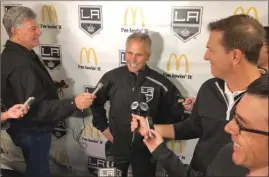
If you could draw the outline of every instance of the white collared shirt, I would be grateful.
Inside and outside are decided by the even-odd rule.
[[[227,122],[230,118],[230,114],[233,107],[235,103],[236,102],[234,101],[238,101],[239,97],[237,100],[233,99],[240,94],[246,90],[240,91],[232,92],[229,88],[226,82],[224,84],[224,94],[227,100],[227,104],[228,108],[227,106],[226,118]]]
[[[229,106],[233,105],[235,100],[233,99],[240,94],[246,90],[240,91],[232,92],[229,88],[226,82],[225,81],[224,88],[225,96],[226,96],[228,103]]]

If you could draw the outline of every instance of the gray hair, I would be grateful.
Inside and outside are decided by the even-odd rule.
[[[128,36],[126,43],[126,47],[129,41],[134,39],[138,40],[142,40],[142,41],[146,42],[146,43],[148,47],[148,52],[151,53],[151,44],[152,42],[150,36],[146,33],[145,33],[138,32],[134,33]]]
[[[11,29],[15,26],[16,27],[20,27],[20,25],[22,25],[25,19],[36,19],[36,15],[34,11],[31,8],[22,6],[16,6],[18,7],[13,7],[7,11],[4,15],[2,22],[10,38],[11,37],[12,37]]]

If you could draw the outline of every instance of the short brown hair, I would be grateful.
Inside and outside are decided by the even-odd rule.
[[[250,63],[257,64],[259,58],[259,54],[265,38],[265,31],[263,27],[259,22],[249,15],[239,14],[240,15],[235,15],[213,22],[212,22],[208,25],[208,29],[211,31],[218,31],[223,32],[222,40],[221,42],[223,46],[226,50],[228,52],[234,49],[238,49],[244,53],[246,58]]]

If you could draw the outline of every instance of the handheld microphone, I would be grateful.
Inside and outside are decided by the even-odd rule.
[[[133,114],[140,115],[139,106],[139,105],[138,101],[134,101],[131,105],[131,111]],[[136,130],[133,132],[132,141],[133,142],[134,142]]]
[[[143,117],[147,115],[149,108],[148,104],[145,102],[140,102],[139,107],[142,113],[142,115]]]
[[[94,95],[104,86],[103,83],[98,83],[96,88],[93,92],[92,94]]]
[[[140,103],[140,108],[143,112],[144,114],[141,115],[144,117],[145,117],[147,128],[149,132],[149,137],[152,138],[153,136],[150,130],[149,121],[148,115],[149,109],[149,107],[147,103],[143,102]]]
[[[92,93],[94,95],[104,86],[103,83],[98,83],[95,89]],[[81,110],[82,112],[84,111],[82,110]]]
[[[145,101],[144,95],[140,95],[144,98],[141,99],[141,102],[135,101],[131,104],[131,110],[133,114],[140,115],[146,117],[148,113],[149,109],[149,107],[147,103]],[[135,136],[137,129],[133,132],[132,140],[132,144],[134,142]]]
[[[139,114],[137,113],[139,106],[139,105],[138,101],[134,101],[131,105],[131,110],[133,114]]]

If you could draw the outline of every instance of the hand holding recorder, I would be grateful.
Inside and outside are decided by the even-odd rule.
[[[148,119],[149,117],[148,118],[144,118],[144,117],[132,114],[131,130],[132,132],[136,130],[137,129],[140,134],[144,137],[143,141],[148,148],[150,152],[152,152],[164,141],[162,137],[156,131],[151,128],[149,121],[152,121]]]
[[[10,108],[5,112],[2,112],[1,115],[1,121],[4,121],[8,119],[15,119],[22,118],[26,113],[27,115],[28,109],[29,111],[29,106],[25,106],[22,104],[17,104],[15,105]]]
[[[150,129],[148,124],[147,126],[147,121],[145,120],[148,120],[143,117],[138,115],[132,114],[131,129],[132,133],[133,132],[137,130],[142,136],[148,136],[150,133]]]

